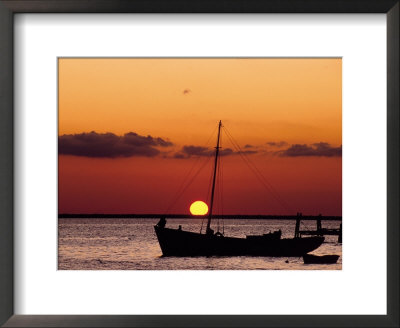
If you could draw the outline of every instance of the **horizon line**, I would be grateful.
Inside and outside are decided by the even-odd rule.
[[[57,218],[133,218],[158,218],[162,217],[169,218],[207,218],[207,215],[201,216],[196,216],[189,214],[168,214],[160,213],[140,214],[126,213],[128,214],[121,213],[117,214],[107,213],[59,213]],[[326,220],[342,220],[342,216],[328,215],[299,215],[275,214],[225,214],[221,215],[213,215],[214,218],[228,218],[235,219],[233,218],[264,219],[271,219],[275,218],[286,219],[295,219],[299,217],[304,220],[311,219],[315,219],[319,217]]]

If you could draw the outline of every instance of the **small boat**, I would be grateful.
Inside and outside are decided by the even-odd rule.
[[[161,218],[157,225],[154,226],[155,231],[163,256],[227,256],[263,256],[286,257],[300,257],[318,248],[324,241],[324,237],[320,236],[287,238],[281,238],[281,231],[279,230],[268,234],[247,236],[243,238],[225,236],[223,232],[219,231],[215,232],[211,227],[213,215],[214,195],[220,145],[220,136],[222,124],[219,120],[217,143],[215,149],[214,165],[209,214],[205,233],[198,233],[182,230],[182,228],[174,229],[165,227],[166,223],[165,217]]]
[[[329,255],[319,256],[310,254],[306,254],[304,255],[303,256],[304,264],[336,264],[339,257],[339,255]]]

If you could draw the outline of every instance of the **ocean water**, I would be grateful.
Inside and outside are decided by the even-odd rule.
[[[159,219],[121,219],[59,219],[58,226],[58,269],[63,270],[340,270],[342,266],[342,244],[337,242],[337,236],[325,236],[325,242],[317,249],[311,253],[319,255],[336,254],[341,256],[336,264],[323,265],[313,264],[304,265],[302,257],[249,257],[245,256],[229,257],[163,257],[153,228]],[[280,229],[282,230],[282,238],[294,238],[295,220],[258,220],[226,219],[220,222],[220,231],[224,225],[225,236],[242,237],[251,234],[257,235]],[[167,227],[176,228],[181,224],[183,230],[199,232],[201,225],[201,219],[167,219]],[[316,230],[316,225],[315,221],[302,221],[301,230]],[[323,228],[339,228],[340,221],[322,221]],[[216,231],[217,220],[211,227]]]

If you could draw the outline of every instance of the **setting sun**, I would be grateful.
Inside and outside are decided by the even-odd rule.
[[[208,213],[208,206],[205,202],[201,201],[196,201],[192,203],[190,207],[190,213],[193,215],[204,215]]]

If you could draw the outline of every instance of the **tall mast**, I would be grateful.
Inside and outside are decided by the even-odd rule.
[[[218,127],[218,131],[217,144],[215,148],[216,148],[214,165],[213,178],[210,206],[209,214],[206,231],[206,234],[209,234],[211,232],[210,225],[212,217],[213,206],[216,177],[218,158],[220,146],[219,147],[220,139],[220,132],[222,124],[220,119]]]

